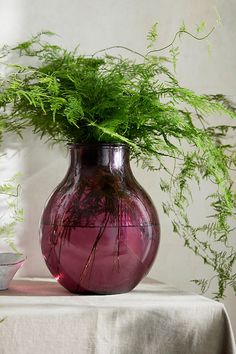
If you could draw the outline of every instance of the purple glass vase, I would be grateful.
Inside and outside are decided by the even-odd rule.
[[[107,144],[78,144],[70,146],[71,162],[66,176],[53,193],[46,206],[41,219],[41,242],[42,252],[49,270],[58,282],[71,292],[82,294],[111,294],[127,292],[134,288],[148,272],[156,256],[159,244],[160,228],[158,217],[150,198],[134,178],[129,163],[129,148],[124,144]]]

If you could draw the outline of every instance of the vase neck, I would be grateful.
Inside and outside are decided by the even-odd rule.
[[[70,168],[74,170],[81,170],[81,168],[87,168],[92,169],[101,168],[106,168],[111,171],[115,171],[119,170],[126,171],[124,170],[130,171],[129,156],[129,147],[124,144],[77,144],[70,146],[71,163]]]

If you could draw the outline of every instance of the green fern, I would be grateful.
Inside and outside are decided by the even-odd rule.
[[[0,185],[0,196],[3,196],[7,198],[7,212],[8,210],[7,220],[4,221],[4,215],[1,215],[0,220],[1,220],[0,229],[0,237],[14,252],[19,253],[16,247],[15,242],[15,229],[18,223],[23,222],[23,209],[19,207],[18,203],[19,189],[20,188],[17,184],[18,174],[17,174],[9,180],[7,182]]]
[[[157,29],[158,23],[156,22],[151,28],[148,33],[147,36],[148,43],[147,47],[148,49],[152,47],[153,47],[156,42],[158,38],[158,34]]]

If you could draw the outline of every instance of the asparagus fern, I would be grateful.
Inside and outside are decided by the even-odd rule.
[[[188,34],[197,39],[204,39],[188,33],[184,24],[176,34],[171,44],[159,49],[150,49],[158,38],[155,23],[148,35],[148,52],[143,54],[121,46],[114,46],[125,50],[138,56],[138,60],[111,55],[112,47],[87,56],[67,50],[44,40],[44,36],[51,36],[52,32],[41,32],[30,39],[11,48],[5,46],[0,53],[2,64],[7,67],[7,73],[0,81],[0,124],[7,130],[20,134],[25,127],[30,126],[35,133],[59,143],[124,142],[130,146],[132,157],[144,167],[155,170],[162,169],[166,172],[166,178],[161,183],[161,189],[169,194],[169,201],[163,203],[163,210],[172,219],[173,231],[183,238],[185,244],[208,265],[212,267],[218,279],[218,290],[215,296],[219,298],[223,297],[226,287],[231,285],[236,293],[236,275],[234,271],[236,253],[231,241],[232,235],[230,220],[235,217],[236,197],[230,172],[236,166],[236,152],[234,146],[226,142],[227,134],[235,128],[233,120],[236,116],[236,107],[224,95],[199,95],[191,90],[180,86],[175,76],[168,67],[171,61],[175,69],[178,50],[173,44],[179,35]],[[193,225],[187,212],[191,197],[190,181],[195,181],[199,184],[205,179],[215,184],[215,192],[209,195],[212,213],[204,225]],[[32,65],[9,64],[11,54],[32,58]],[[206,123],[206,117],[215,113],[222,115],[222,125],[214,127]],[[161,50],[170,48],[170,56],[157,55]],[[232,126],[224,123],[224,116],[232,118]],[[208,283],[204,280],[198,280],[198,284],[206,289]],[[169,168],[167,162],[170,158],[173,162],[173,169]],[[202,32],[203,22],[197,31]]]

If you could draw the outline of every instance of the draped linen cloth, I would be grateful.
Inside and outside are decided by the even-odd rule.
[[[70,294],[52,279],[18,279],[13,281],[9,290],[0,292],[0,320],[5,319],[0,325],[0,354],[232,354],[236,353],[232,328],[225,308],[222,304],[198,295],[184,292],[158,282],[146,279],[130,293],[107,296],[83,296]]]

